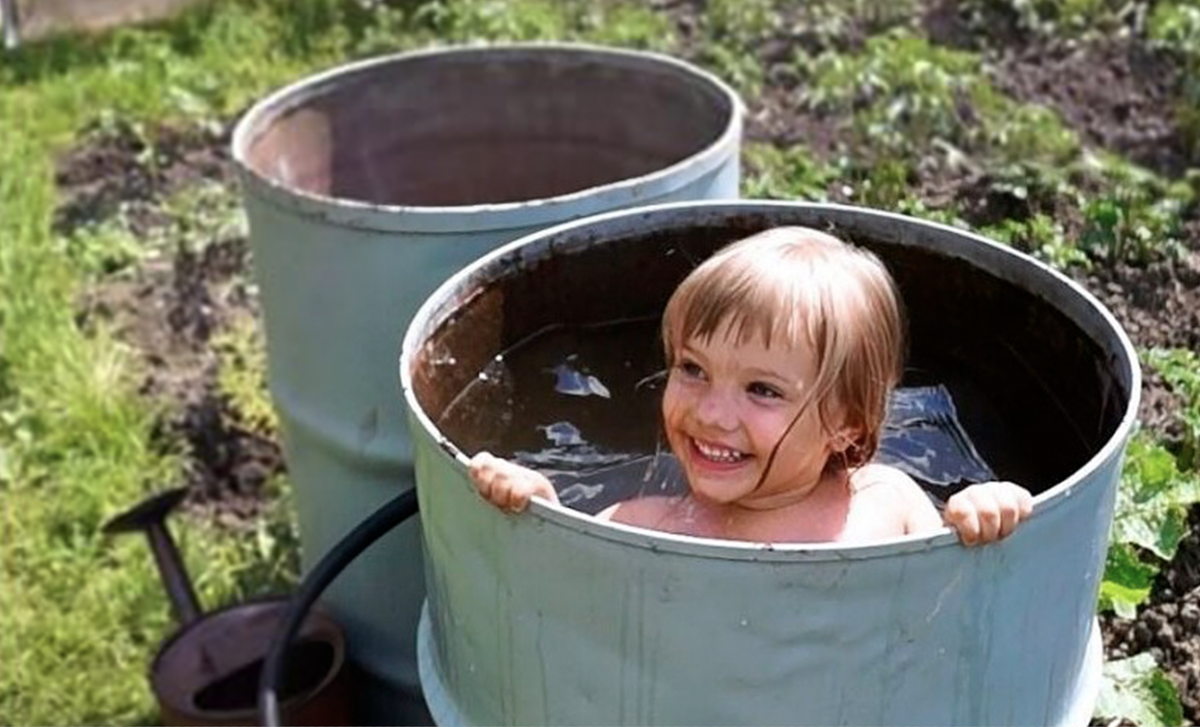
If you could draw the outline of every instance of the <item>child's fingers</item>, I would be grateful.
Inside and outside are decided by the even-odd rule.
[[[1032,496],[1027,490],[1012,483],[997,483],[998,487],[994,491],[1002,519],[998,538],[1007,537],[1017,526],[1031,514],[1033,505]]]
[[[519,512],[525,509],[529,503],[529,493],[527,489],[522,487],[517,483],[510,482],[506,489],[507,499],[506,509],[511,512]]]
[[[487,452],[480,452],[471,458],[468,464],[468,473],[471,480],[481,495],[486,499],[490,499],[490,494],[493,482],[491,470],[491,461],[493,457]]]
[[[528,506],[531,498],[536,495],[552,501],[557,501],[556,495],[553,485],[544,475],[501,458],[496,457],[487,452],[479,452],[468,463],[468,474],[480,495],[499,508],[515,513],[525,510]]]
[[[1019,498],[1015,489],[1003,483],[1000,487],[994,490],[992,494],[996,504],[1000,521],[996,539],[1002,539],[1010,534],[1015,529],[1021,518],[1021,508]]]
[[[1005,538],[1032,512],[1032,497],[1027,490],[1009,482],[990,482],[969,487],[951,498],[946,509],[946,522],[957,530],[964,545],[973,545],[991,542]]]
[[[970,500],[964,493],[959,493],[949,499],[945,511],[945,522],[956,530],[963,545],[971,546],[978,542],[980,533],[980,524],[977,517],[977,512]]]
[[[982,543],[991,542],[999,539],[1004,519],[1001,505],[994,490],[990,488],[971,488],[969,495],[977,511],[977,518],[980,526],[977,542]]]
[[[504,461],[486,452],[480,452],[470,460],[468,469],[470,477],[480,495],[485,499],[499,507],[508,508],[508,489],[511,485],[503,470]]]

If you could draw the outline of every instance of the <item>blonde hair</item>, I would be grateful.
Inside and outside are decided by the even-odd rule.
[[[845,418],[841,424],[856,434],[843,456],[826,464],[853,467],[866,463],[876,452],[886,412],[888,396],[902,376],[904,356],[904,317],[895,284],[882,262],[871,252],[847,244],[831,235],[805,227],[780,227],[758,233],[724,247],[690,273],[672,294],[662,318],[662,335],[668,367],[674,365],[675,352],[686,342],[698,338],[706,342],[727,323],[740,344],[757,335],[768,348],[777,340],[788,346],[811,344],[817,365],[817,377],[800,411],[816,403],[822,426],[829,432],[835,405]]]

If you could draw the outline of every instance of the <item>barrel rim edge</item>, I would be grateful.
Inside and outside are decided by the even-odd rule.
[[[1129,397],[1122,419],[1098,451],[1070,475],[1034,498],[1034,518],[1042,510],[1055,508],[1114,459],[1120,458],[1136,421],[1140,399],[1141,371],[1132,343],[1111,312],[1079,284],[1035,258],[970,231],[901,214],[857,206],[815,202],[743,199],[670,202],[616,210],[578,220],[570,220],[518,238],[485,254],[440,284],[415,313],[403,338],[399,360],[400,388],[410,419],[416,419],[410,435],[430,437],[442,456],[450,457],[465,474],[468,457],[436,427],[416,399],[408,364],[416,350],[418,332],[441,323],[430,320],[439,309],[435,302],[448,300],[449,293],[493,266],[495,260],[540,242],[547,250],[556,236],[617,220],[631,221],[661,215],[665,221],[672,214],[704,209],[714,215],[736,211],[802,209],[863,213],[911,225],[932,227],[968,238],[1000,254],[1019,258],[1068,287],[1092,313],[1101,317],[1117,336],[1118,350],[1128,362],[1131,375]],[[602,538],[649,549],[703,557],[742,560],[854,560],[893,555],[958,545],[958,537],[948,526],[929,534],[911,535],[854,545],[832,543],[788,544],[755,543],[701,538],[660,532],[612,522],[604,522],[561,505],[552,505],[535,498],[527,511],[542,520]]]
[[[595,44],[552,41],[540,42],[435,46],[347,63],[294,81],[272,92],[251,107],[236,123],[231,140],[231,157],[245,189],[282,208],[312,218],[336,222],[344,226],[383,232],[444,232],[444,219],[450,215],[471,220],[468,224],[459,223],[454,232],[517,229],[562,220],[561,208],[580,205],[574,216],[603,212],[637,199],[653,199],[677,190],[737,157],[747,109],[739,94],[718,76],[692,63],[662,53]],[[657,63],[695,82],[705,84],[730,106],[726,123],[713,140],[677,162],[651,172],[555,196],[514,202],[450,206],[388,205],[312,193],[287,186],[258,172],[246,157],[261,132],[260,124],[295,105],[288,101],[328,85],[345,76],[366,72],[375,67],[441,55],[464,55],[494,52],[552,51],[600,55],[632,62]]]

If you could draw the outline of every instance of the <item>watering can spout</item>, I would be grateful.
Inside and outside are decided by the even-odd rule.
[[[148,498],[107,522],[102,529],[107,534],[114,534],[141,531],[145,533],[177,620],[182,627],[197,620],[202,614],[199,602],[178,549],[165,523],[165,519],[187,494],[187,488],[175,488]]]

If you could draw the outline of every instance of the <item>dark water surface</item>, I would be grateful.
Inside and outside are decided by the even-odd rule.
[[[578,328],[551,328],[496,356],[451,402],[436,425],[467,454],[485,450],[543,472],[554,482],[564,504],[588,512],[597,512],[612,503],[638,495],[677,493],[683,486],[679,467],[660,436],[660,399],[665,372],[657,318]],[[876,460],[898,467],[918,481],[939,501],[968,484],[995,478],[997,474],[981,456],[959,413],[955,388],[969,395],[970,387],[958,382],[935,381],[918,367],[894,396]],[[987,406],[976,397],[961,396],[967,406]],[[987,411],[974,411],[974,421],[986,421]]]

